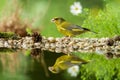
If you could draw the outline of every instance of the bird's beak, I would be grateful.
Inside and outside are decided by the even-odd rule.
[[[55,21],[54,17],[52,20],[51,18],[51,22],[54,22]]]
[[[57,70],[53,68],[55,67],[48,67],[49,71],[51,71],[51,72],[56,74],[60,72],[59,71],[55,71]]]

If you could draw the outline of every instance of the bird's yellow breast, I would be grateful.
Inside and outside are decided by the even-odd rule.
[[[64,28],[69,27],[70,23],[64,22],[59,25],[57,25],[57,27],[58,31],[62,33],[63,35],[68,36],[74,36],[74,34],[70,31]]]

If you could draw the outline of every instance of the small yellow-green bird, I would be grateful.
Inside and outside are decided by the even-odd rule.
[[[89,61],[87,61],[79,58],[75,56],[69,55],[70,56],[66,55],[64,55],[62,56],[57,58],[57,59],[54,65],[47,68],[53,73],[58,73],[63,70],[65,70],[71,67],[76,65],[85,64],[91,61],[87,60]]]
[[[80,26],[76,25],[66,21],[66,20],[60,17],[56,17],[51,20],[51,21],[55,23],[59,32],[60,32],[64,35],[70,37],[77,36],[75,35],[80,35],[81,34],[89,31],[90,32],[96,33],[96,32],[89,30],[91,29],[84,28]]]

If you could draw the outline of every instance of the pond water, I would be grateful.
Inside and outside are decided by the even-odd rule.
[[[64,74],[55,74],[51,73],[48,69],[48,66],[52,66],[54,63],[57,57],[61,56],[63,54],[55,54],[50,52],[44,51],[44,53],[39,53],[39,55],[36,55],[36,53],[32,53],[32,55],[28,55],[28,52],[30,51],[24,50],[15,50],[17,51],[9,52],[0,52],[0,80],[64,80],[63,75]]]

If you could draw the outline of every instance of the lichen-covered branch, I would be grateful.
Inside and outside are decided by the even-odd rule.
[[[38,48],[42,50],[46,50],[58,53],[64,53],[68,54],[66,53],[77,52],[83,52],[87,53],[87,52],[91,53],[95,52],[93,53],[101,53],[99,54],[106,53],[108,55],[114,54],[115,55],[119,55],[120,53],[120,36],[118,36],[111,38],[72,38],[68,37],[56,38],[51,37],[45,38],[47,37],[42,37],[43,38],[39,39],[41,37],[36,36],[32,37],[23,37],[19,39],[15,40],[11,39],[8,39],[0,38],[0,47],[12,48],[29,49],[33,49]]]

